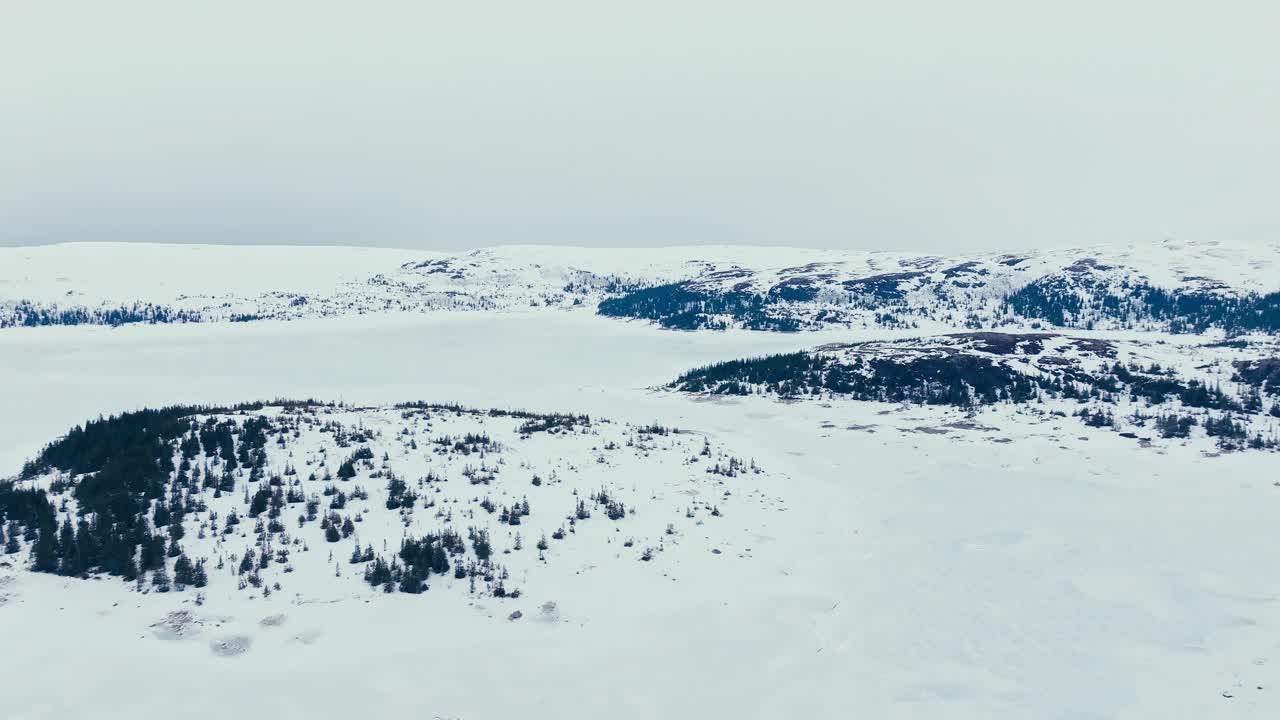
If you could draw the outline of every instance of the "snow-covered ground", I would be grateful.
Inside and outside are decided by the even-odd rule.
[[[859,327],[897,324],[905,313],[913,322],[997,326],[1019,323],[1004,302],[1010,294],[1036,282],[1099,303],[1107,294],[1126,299],[1135,288],[1151,286],[1173,292],[1237,298],[1280,291],[1280,243],[1236,245],[1172,241],[1038,251],[1021,254],[997,253],[939,256],[918,253],[818,250],[775,247],[708,246],[632,249],[508,246],[449,253],[367,248],[72,243],[39,247],[0,248],[0,328],[21,325],[320,318],[396,311],[573,309],[589,313],[602,300],[646,287],[676,283],[700,294],[768,299],[770,317],[806,329],[828,325]],[[1144,318],[1081,317],[1074,325],[1128,327]],[[716,318],[729,326],[743,326],[744,317]],[[1145,318],[1152,329],[1166,321]]]
[[[70,243],[44,246],[0,248],[0,298],[84,303],[145,301],[169,303],[182,296],[252,296],[272,292],[326,292],[343,282],[360,281],[399,264],[423,259],[423,252],[376,248],[145,244],[133,243]]]
[[[1273,452],[1212,454],[1176,442],[1148,448],[1065,417],[1033,419],[1000,407],[969,417],[958,411],[837,401],[788,403],[760,397],[705,399],[655,389],[691,367],[721,360],[894,335],[888,332],[673,333],[578,312],[388,315],[242,324],[12,329],[0,333],[0,475],[15,471],[46,442],[87,417],[145,406],[303,396],[370,404],[417,400],[587,413],[623,423],[661,423],[700,432],[731,455],[754,458],[764,470],[720,517],[718,555],[700,540],[646,564],[610,552],[575,563],[553,563],[519,600],[480,599],[434,587],[423,595],[384,594],[354,584],[342,593],[214,593],[198,608],[191,593],[140,594],[119,580],[73,580],[0,566],[0,717],[306,717],[414,715],[430,718],[566,717],[1268,718],[1280,715],[1280,528],[1275,521],[1280,466]],[[189,610],[203,623],[179,634],[154,626],[175,610]],[[226,638],[248,638],[248,650],[231,658],[215,651]]]

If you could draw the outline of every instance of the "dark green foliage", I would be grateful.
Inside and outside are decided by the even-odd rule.
[[[380,557],[376,557],[366,569],[364,575],[366,582],[375,587],[384,586],[397,580],[400,575],[400,571],[399,567],[393,564],[389,564]]]
[[[413,507],[418,497],[413,491],[409,490],[405,482],[394,474],[388,473],[388,483],[387,485],[388,497],[385,504],[388,509],[406,508],[407,509]]]
[[[185,554],[181,554],[176,560],[174,566],[173,581],[176,589],[181,590],[188,586],[195,586],[195,566]]]
[[[1189,436],[1190,430],[1196,423],[1196,419],[1190,416],[1170,415],[1165,415],[1156,419],[1156,428],[1162,437],[1167,438],[1185,438]]]
[[[425,591],[427,588],[426,578],[415,568],[403,574],[399,584],[399,588],[401,592],[412,594],[419,594]]]
[[[1236,362],[1233,380],[1250,385],[1266,394],[1280,397],[1280,358],[1268,358],[1259,360]]]
[[[151,533],[151,521],[169,528],[169,555],[179,557],[183,508],[179,494],[166,498],[174,471],[174,450],[184,459],[197,453],[197,444],[211,452],[218,451],[229,464],[235,461],[231,423],[214,424],[212,420],[199,428],[190,418],[193,414],[256,410],[263,406],[255,404],[230,409],[181,406],[137,411],[100,419],[72,429],[66,436],[50,444],[24,468],[24,478],[53,468],[78,476],[72,490],[79,505],[80,520],[73,526],[68,518],[59,532],[53,525],[52,508],[40,509],[47,499],[7,487],[0,489],[0,509],[20,520],[35,515],[40,532],[33,548],[33,569],[78,576],[97,571],[129,578],[140,572],[161,570],[166,552],[165,536]],[[247,421],[246,453],[264,442],[262,422]],[[179,471],[179,482],[187,476]]]
[[[1142,398],[1153,404],[1159,404],[1175,397],[1188,407],[1220,409],[1240,409],[1240,404],[1216,388],[1211,388],[1194,379],[1185,383],[1170,377],[1146,377],[1129,374],[1126,380],[1133,398]]]
[[[1241,423],[1228,416],[1224,415],[1217,418],[1209,418],[1204,421],[1204,427],[1207,434],[1227,441],[1238,440],[1243,440],[1247,435],[1245,426]]]
[[[685,372],[672,384],[679,389],[691,392],[708,392],[716,394],[751,394],[750,386],[757,385],[780,388],[789,384],[807,387],[822,387],[824,371],[831,361],[804,351],[757,358],[726,361]]]
[[[25,489],[16,487],[13,483],[0,483],[0,521],[7,521],[9,525],[9,533],[11,537],[21,534],[20,528],[29,528],[33,530],[44,527],[54,527],[56,515],[45,490]]]
[[[1036,281],[1009,295],[1006,299],[1008,306],[1021,317],[1043,319],[1053,326],[1069,327],[1080,314],[1083,306],[1083,301],[1080,296],[1069,288],[1058,288],[1052,285]]]
[[[1027,377],[985,358],[963,354],[956,354],[905,359],[877,358],[857,358],[854,365],[845,365],[830,356],[800,352],[754,359],[724,362],[690,371],[678,377],[673,386],[680,390],[721,394],[749,394],[756,385],[788,397],[803,396],[825,391],[850,396],[861,400],[966,406],[1007,400],[1018,402],[1035,398],[1035,386]]]
[[[905,295],[900,284],[927,274],[918,270],[894,273],[887,273],[846,281],[842,283],[844,289],[859,296],[874,305],[893,303],[902,299]]]
[[[492,554],[492,548],[487,530],[477,530],[472,527],[469,532],[473,550],[477,558],[482,561],[488,560]]]
[[[37,539],[34,543],[32,551],[32,569],[38,572],[57,573],[61,567],[59,559],[59,546],[53,526],[41,526]]]
[[[110,471],[113,464],[124,465],[123,470],[139,470],[145,478],[155,478],[163,461],[161,456],[170,457],[168,442],[184,435],[192,427],[188,417],[209,409],[189,406],[177,406],[155,410],[147,409],[96,420],[74,428],[65,436],[46,447],[25,474],[30,475],[45,468],[55,468],[74,474]],[[133,485],[134,491],[144,491],[148,489],[143,479]]]
[[[352,459],[348,459],[342,462],[337,472],[337,478],[344,480],[349,480],[357,475],[354,462]]]
[[[830,394],[871,401],[953,405],[963,407],[1001,402],[1026,403],[1049,397],[1113,403],[1124,396],[1156,406],[1175,401],[1183,407],[1220,411],[1219,416],[1203,421],[1207,432],[1222,444],[1237,446],[1247,439],[1250,447],[1274,447],[1275,440],[1264,437],[1247,438],[1247,425],[1231,417],[1232,413],[1260,414],[1267,408],[1257,388],[1271,388],[1276,368],[1269,361],[1237,364],[1238,380],[1255,383],[1242,392],[1243,401],[1197,379],[1184,380],[1157,365],[1144,369],[1115,363],[1087,373],[1069,363],[1047,362],[1024,374],[1019,363],[1007,363],[943,346],[924,353],[906,352],[889,355],[856,352],[857,346],[848,346],[852,354],[796,353],[725,362],[689,371],[670,385],[682,391],[721,394],[773,393],[787,398]],[[1156,419],[1157,431],[1166,438],[1186,437],[1197,420],[1191,416],[1171,415]],[[1095,427],[1115,427],[1115,419],[1109,411],[1086,409],[1075,413],[1085,424]],[[1010,354],[1001,334],[983,333],[966,335],[986,343],[981,349],[999,355]],[[1018,347],[1031,354],[1038,350],[1042,335],[1019,335]],[[1274,403],[1270,412],[1280,418],[1280,403]],[[586,510],[580,504],[579,519]]]
[[[1005,303],[1015,313],[1023,317],[1043,320],[1059,327],[1088,327],[1097,320],[1108,320],[1129,328],[1133,322],[1148,322],[1163,326],[1173,333],[1199,333],[1211,328],[1219,328],[1231,334],[1280,331],[1280,292],[1263,295],[1250,294],[1239,297],[1216,294],[1166,290],[1145,284],[1110,287],[1092,279],[1086,274],[1075,273],[1070,280],[1060,276],[1050,276],[1033,282],[1008,296]]]
[[[406,410],[419,410],[443,412],[458,414],[487,415],[493,417],[512,417],[527,420],[519,429],[520,435],[527,435],[538,432],[548,432],[553,433],[563,430],[570,430],[578,426],[591,426],[591,418],[587,415],[577,415],[561,413],[541,413],[518,409],[497,409],[481,410],[450,403],[430,403],[419,401],[399,403],[394,407]]]
[[[153,586],[160,592],[167,592],[171,589],[170,578],[164,565],[162,565],[154,570],[152,577]]]
[[[1078,415],[1084,423],[1090,427],[1113,427],[1115,423],[1114,416],[1109,412],[1085,410]]]
[[[571,430],[578,426],[590,426],[590,420],[587,416],[581,415],[557,414],[549,414],[533,417],[527,420],[517,429],[521,435],[528,435],[539,432],[548,432],[552,433]]]
[[[106,325],[115,327],[126,324],[139,323],[153,324],[202,321],[199,312],[171,308],[166,306],[140,303],[112,308],[87,308],[82,306],[66,307],[46,306],[22,299],[9,308],[8,312],[0,313],[0,328],[16,326],[32,327],[58,325]]]
[[[768,312],[769,307],[807,293],[803,290],[783,291],[775,295],[764,295],[748,292],[707,292],[689,289],[688,283],[677,283],[641,289],[600,302],[597,312],[604,316],[638,318],[651,320],[666,328],[691,330],[700,329],[726,329],[732,321],[748,329],[776,331],[797,331],[802,325],[792,318],[780,317]]]
[[[271,499],[271,493],[267,487],[261,487],[253,494],[250,504],[248,515],[255,518],[267,510],[269,504]]]
[[[374,558],[372,547],[363,552],[356,548],[351,558],[351,563],[372,562],[365,570],[364,577],[370,585],[390,590],[398,586],[401,592],[416,594],[427,590],[428,580],[431,574],[444,575],[451,571],[450,555],[465,552],[462,540],[456,533],[447,530],[438,534],[430,533],[420,538],[405,538],[398,553],[389,563],[381,557]],[[464,569],[460,563],[457,568],[457,577],[465,577]]]
[[[8,531],[3,544],[3,553],[9,555],[17,554],[21,549],[20,541],[21,531],[16,521],[11,521],[8,526]]]

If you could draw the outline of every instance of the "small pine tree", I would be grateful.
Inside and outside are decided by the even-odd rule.
[[[337,475],[340,479],[345,481],[355,477],[356,473],[354,463],[350,458],[340,465]]]
[[[194,585],[194,566],[190,559],[184,554],[177,557],[174,567],[173,582],[175,587],[178,591],[182,591],[189,585]]]
[[[38,536],[32,546],[33,568],[36,572],[57,573],[59,566],[55,533],[51,525],[40,530]]]
[[[163,563],[153,572],[152,581],[153,584],[159,592],[168,592],[170,589],[170,578]]]

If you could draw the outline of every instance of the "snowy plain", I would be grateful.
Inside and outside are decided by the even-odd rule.
[[[850,402],[788,403],[761,398],[705,400],[653,389],[691,367],[716,361],[873,337],[876,333],[676,333],[571,311],[370,316],[245,324],[19,328],[0,333],[0,476],[16,471],[41,445],[91,416],[146,406],[299,397],[370,404],[414,400],[585,413],[636,423],[658,422],[700,432],[767,469],[759,489],[782,503],[742,503],[726,516],[724,553],[681,554],[679,562],[599,562],[589,572],[564,564],[538,593],[516,600],[467,601],[457,594],[320,596],[216,597],[193,609],[190,594],[141,595],[116,580],[81,581],[0,568],[0,717],[329,717],[410,713],[427,718],[758,718],[805,717],[1263,718],[1280,716],[1280,526],[1275,521],[1277,465],[1272,453],[1208,454],[1176,443],[1147,449],[1064,418],[1036,423],[983,410],[970,428],[933,431],[965,418],[962,412]],[[152,625],[182,607],[219,624],[190,639],[158,638]],[[209,639],[225,632],[252,637],[251,650],[231,659],[210,652]],[[536,610],[545,600],[558,603],[556,621],[539,621]]]

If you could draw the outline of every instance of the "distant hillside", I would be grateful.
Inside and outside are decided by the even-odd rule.
[[[1185,345],[1040,333],[971,332],[912,339],[823,346],[812,351],[724,362],[686,372],[670,385],[681,392],[727,395],[765,394],[785,398],[846,398],[865,401],[974,408],[997,405],[1038,405],[1058,414],[1078,416],[1086,425],[1130,431],[1136,428],[1151,428],[1162,438],[1208,437],[1221,447],[1267,449],[1280,448],[1280,365],[1275,344],[1226,343]]]
[[[504,247],[449,254],[354,248],[250,247],[79,244],[0,250],[0,327],[58,325],[244,321],[325,317],[382,312],[519,311],[554,308],[596,311],[605,316],[649,320],[669,329],[742,329],[794,331],[827,327],[956,328],[1125,328],[1185,333],[1216,329],[1232,334],[1280,331],[1280,244],[1249,246],[1168,242],[1154,245],[945,257],[910,253],[800,250],[784,248],[706,247],[624,250],[547,247]]]

